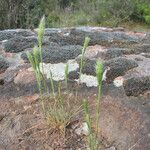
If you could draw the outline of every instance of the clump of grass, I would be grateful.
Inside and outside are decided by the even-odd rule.
[[[67,94],[69,93],[61,93],[61,95],[59,95],[59,94],[54,97],[48,97],[48,98],[44,100],[47,101],[46,112],[46,120],[48,125],[52,128],[58,129],[64,133],[66,128],[73,120],[78,114],[81,110],[81,105],[79,99],[76,99],[73,93]]]
[[[86,49],[87,48],[90,41],[90,38],[88,37],[86,37],[84,43],[82,50],[80,62],[80,66],[79,75],[79,84],[81,80],[82,71],[84,66],[84,56]]]
[[[42,107],[46,121],[51,128],[56,128],[62,130],[60,131],[65,131],[66,126],[70,123],[72,118],[77,115],[80,110],[81,106],[82,105],[78,105],[79,100],[77,100],[77,97],[72,94],[61,92],[61,83],[58,84],[58,92],[55,91],[52,72],[50,70],[50,79],[49,77],[50,83],[49,87],[50,86],[52,95],[44,95],[45,90],[47,90],[47,84],[44,75],[43,61],[42,54],[42,44],[44,35],[45,27],[45,17],[43,17],[40,22],[38,32],[38,46],[36,46],[34,47],[32,52],[28,52],[27,55],[29,61],[35,73],[37,81],[38,87],[40,94],[41,98],[40,98],[42,103]],[[66,64],[65,71],[65,82],[67,88],[68,86],[68,74],[69,64]],[[42,69],[41,67],[42,64]]]
[[[50,71],[50,86],[52,90],[52,95],[49,95],[43,96],[43,89],[47,91],[47,86],[46,81],[44,77],[44,72],[42,54],[42,43],[44,34],[45,26],[45,19],[44,16],[41,20],[39,27],[38,34],[38,46],[37,46],[33,48],[33,52],[28,52],[27,55],[29,61],[35,73],[42,102],[42,106],[47,124],[52,128],[54,128],[61,129],[59,130],[65,132],[66,127],[70,124],[74,117],[76,117],[79,112],[81,112],[81,108],[82,106],[79,102],[78,96],[72,93],[65,93],[61,91],[61,83],[59,83],[58,88],[58,92],[55,92],[55,91],[52,72]],[[96,130],[94,131],[92,127],[92,123],[89,110],[89,106],[88,101],[84,100],[83,103],[84,112],[85,120],[88,126],[89,131],[88,142],[88,147],[92,150],[98,150],[99,146],[98,138],[99,126],[98,126],[100,115],[100,109],[101,91],[103,67],[101,62],[97,61],[96,66],[96,74],[98,86],[98,95],[96,101]],[[84,43],[82,50],[82,53],[80,63],[79,81],[80,83],[82,71],[84,66],[84,55],[90,41],[90,37],[86,37]],[[68,86],[68,76],[69,64],[67,63],[64,72],[65,70],[65,82],[67,88]],[[42,71],[40,70],[40,66],[42,63]]]
[[[98,95],[96,101],[96,127],[95,132],[92,128],[93,125],[89,110],[89,105],[87,100],[84,100],[83,103],[84,114],[85,121],[87,124],[89,132],[87,143],[89,149],[92,150],[98,150],[100,145],[99,144],[98,138],[99,128],[100,111],[101,106],[100,103],[102,91],[101,89],[102,83],[103,66],[101,62],[97,60],[95,68],[96,70],[96,74],[98,86]]]
[[[41,84],[42,79],[42,75],[40,69],[40,62],[41,62],[39,58],[40,58],[40,53],[38,47],[35,46],[33,49],[33,52],[27,52],[27,56],[30,63],[36,76],[37,81],[38,85],[38,88],[41,95],[42,93],[42,82]]]

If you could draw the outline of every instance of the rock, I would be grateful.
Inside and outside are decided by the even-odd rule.
[[[103,52],[102,57],[103,58],[106,60],[114,58],[123,56],[123,55],[132,53],[133,52],[129,49],[123,48],[109,48],[105,51],[107,52]]]
[[[5,71],[4,80],[5,82],[9,83],[13,81],[18,72],[18,69],[15,69],[9,68]]]
[[[22,36],[26,37],[35,35],[36,34],[31,31],[32,30],[23,29],[17,29],[13,30],[6,30],[0,31],[0,41],[6,40],[10,40],[9,39],[14,37],[17,36]]]
[[[65,80],[65,71],[66,63],[62,63],[52,64],[48,63],[48,64],[43,63],[43,66],[41,63],[40,68],[41,72],[43,72],[49,80],[50,76],[51,78],[50,73],[51,70],[53,80],[58,81]],[[79,66],[77,62],[73,60],[68,60],[67,64],[68,63],[69,64],[68,67],[68,73],[76,70],[80,67]]]
[[[9,65],[8,61],[4,58],[2,58],[4,57],[0,55],[0,73],[4,72],[9,66]]]
[[[114,147],[109,147],[111,148],[107,148],[104,150],[116,150],[116,148]]]
[[[77,81],[79,83],[84,83],[87,87],[97,87],[98,86],[97,79],[96,77],[91,75],[81,74],[80,80],[82,81],[79,82],[79,80],[74,80]]]
[[[56,33],[51,36],[51,34],[49,39],[52,43],[53,42],[57,43],[62,46],[65,45],[74,45],[72,44],[79,45],[83,45],[83,44],[85,37],[90,37],[91,39],[89,45],[93,45],[107,43],[117,42],[118,43],[130,43],[130,44],[139,42],[141,39],[140,37],[133,35],[129,35],[125,33],[120,31],[108,32],[104,31],[94,32],[82,30],[79,30],[76,28],[72,29],[68,33],[69,36],[65,36],[65,34],[61,34],[61,31],[60,33]]]
[[[84,66],[82,71],[84,74],[96,76],[95,70],[96,60],[93,60],[87,59],[85,60],[84,61]],[[80,65],[80,62],[79,63]]]
[[[109,67],[110,67],[110,71],[109,69],[106,75],[107,77],[107,80],[106,78],[107,82],[111,82],[117,77],[122,76],[129,70],[134,68],[138,66],[138,64],[134,60],[121,57],[119,58],[115,58],[105,62],[104,64],[104,68]]]
[[[150,44],[141,44],[139,45],[134,48],[134,52],[135,54],[146,53],[150,53]]]
[[[83,135],[88,135],[89,133],[89,131],[88,126],[86,122],[85,122],[81,124],[75,129],[75,133],[80,136]]]
[[[134,77],[127,80],[123,83],[124,88],[127,96],[139,96],[137,95],[142,94],[148,90],[150,90],[150,76],[145,76],[147,77]]]
[[[124,78],[120,76],[116,78],[115,78],[113,82],[113,84],[117,87],[123,86]]]
[[[106,47],[99,45],[96,45],[92,46],[88,46],[86,50],[84,56],[86,57],[84,58],[91,59],[92,59],[100,57],[101,59],[101,55],[99,54],[102,54],[106,52]]]
[[[28,69],[22,69],[21,71],[20,69],[17,75],[14,79],[14,83],[17,84],[26,85],[36,82],[36,79],[33,71],[29,71]]]
[[[120,76],[122,76],[129,70],[134,68],[138,66],[138,64],[134,60],[121,57],[117,58],[111,59],[109,61],[105,61],[103,64],[103,70],[104,72],[107,68],[106,78],[105,80],[109,83],[113,81],[116,78]],[[84,74],[96,76],[95,69],[96,60],[92,60],[86,59],[84,63],[83,71],[82,71]]]
[[[77,69],[77,70],[69,72],[68,77],[68,78],[72,80],[80,78],[79,77],[79,69]]]
[[[115,90],[115,94],[113,91],[113,95],[114,99],[109,96],[103,97],[102,103],[101,106],[101,115],[99,124],[100,124],[102,138],[103,137],[109,142],[113,140],[117,149],[120,150],[129,150],[134,144],[136,150],[145,150],[149,149],[149,142],[150,138],[148,136],[150,129],[150,121],[149,114],[144,112],[145,111],[146,107],[143,108],[144,111],[142,111],[142,105],[138,106],[138,99],[133,97],[124,97],[122,98],[115,96],[118,95]],[[93,99],[92,99],[90,104],[95,105],[92,103],[94,103]],[[93,107],[94,111],[96,110]],[[149,109],[148,107],[147,110]]]
[[[57,46],[49,46],[43,47],[43,51],[42,49],[43,55],[43,62],[46,63],[55,63],[66,62],[67,60],[76,58],[80,53],[81,55],[81,51],[82,47],[77,45],[76,46],[72,45],[68,45],[70,46],[61,46],[63,47]],[[27,61],[27,58],[26,53],[24,53],[20,56],[26,61]]]
[[[14,53],[20,52],[26,49],[26,48],[30,48],[35,47],[33,46],[37,44],[37,38],[35,37],[28,37],[18,36],[13,38],[12,38],[3,43],[2,45],[5,51],[5,52],[9,52]]]

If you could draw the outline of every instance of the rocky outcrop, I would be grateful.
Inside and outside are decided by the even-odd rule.
[[[81,51],[82,47],[78,45],[74,45],[62,46],[63,47],[57,46],[50,46],[52,45],[43,47],[42,54],[43,58],[43,62],[48,63],[56,63],[65,62],[70,59],[75,59],[80,53],[81,55]],[[26,53],[23,53],[21,57],[26,61],[28,61],[27,58],[27,57]]]
[[[35,44],[36,46],[37,44],[37,38],[33,37],[28,37],[19,36],[12,38],[6,41],[4,41],[2,45],[5,51],[8,52],[15,53],[20,52],[26,49],[27,48],[33,48]]]
[[[0,31],[0,41],[7,40],[8,40],[15,37],[20,36],[22,36],[27,37],[32,36],[36,34],[30,30],[21,29],[18,29],[14,30],[6,30]]]
[[[80,101],[86,97],[91,105],[91,112],[95,111],[95,99],[97,96],[97,80],[95,70],[96,61],[99,60],[103,62],[103,75],[102,90],[103,96],[101,102],[102,107],[101,112],[100,127],[101,125],[101,137],[108,140],[106,141],[110,143],[105,148],[124,150],[132,148],[134,146],[136,150],[148,150],[149,146],[150,122],[149,112],[150,96],[150,46],[148,42],[150,33],[140,33],[117,29],[94,27],[77,27],[79,28],[45,29],[42,52],[43,60],[43,70],[40,66],[41,73],[43,71],[45,75],[46,82],[50,85],[49,76],[50,78],[50,70],[53,76],[53,80],[55,84],[55,90],[57,90],[58,82],[61,82],[62,86],[62,90],[66,90],[65,79],[65,72],[64,70],[67,62],[69,64],[68,73],[68,90],[77,88],[80,96]],[[26,51],[32,51],[33,46],[38,44],[37,39],[37,29],[33,31],[21,29],[16,30],[8,30],[0,31],[0,131],[2,131],[0,135],[0,148],[9,149],[9,148],[18,149],[23,149],[29,145],[31,149],[38,148],[39,145],[43,145],[34,135],[35,132],[26,132],[27,129],[37,124],[37,121],[43,121],[40,117],[38,97],[39,98],[37,85],[35,76],[27,58]],[[90,36],[91,40],[85,53],[84,64],[80,83],[79,80],[80,61],[82,46],[86,36]],[[47,137],[43,133],[42,129],[36,129],[41,133],[43,138]],[[49,138],[46,145],[49,149]],[[11,120],[9,127],[7,120]],[[20,133],[24,133],[20,139]],[[49,92],[51,89],[49,86],[48,88]],[[28,137],[32,137],[30,141]]]
[[[129,79],[125,81],[123,86],[124,86],[125,91],[128,96],[134,95],[135,96],[139,96],[137,95],[142,94],[146,91],[150,90],[150,76],[145,76],[147,77],[134,77]]]
[[[138,67],[138,66],[137,62],[131,59],[123,58],[115,58],[113,59],[108,61],[104,63],[104,67],[105,66],[110,68],[107,73],[107,75],[106,73],[107,79],[105,79],[109,82],[112,82],[116,77],[125,75],[125,74],[127,71],[136,67]]]

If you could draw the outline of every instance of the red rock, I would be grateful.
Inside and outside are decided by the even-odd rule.
[[[17,84],[21,84],[25,85],[35,82],[36,80],[35,76],[33,71],[29,71],[28,69],[23,69],[19,70],[19,71],[17,75],[14,79],[14,83]]]
[[[35,95],[30,95],[25,97],[25,98],[28,103],[32,103],[36,102],[39,98],[40,97],[39,94],[33,94]]]

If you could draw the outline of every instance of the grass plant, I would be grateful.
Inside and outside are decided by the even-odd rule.
[[[89,107],[90,107],[87,100],[83,100],[84,117],[88,127],[89,133],[87,141],[87,145],[90,150],[98,150],[100,145],[99,144],[98,136],[99,130],[99,126],[100,112],[101,104],[100,104],[102,92],[101,85],[102,87],[102,80],[103,70],[103,66],[101,62],[97,60],[95,68],[96,72],[97,81],[98,85],[98,93],[96,101],[96,121],[95,125],[96,127],[95,131],[92,127],[94,126],[92,122],[92,120],[90,114]]]
[[[95,66],[96,70],[96,74],[98,86],[98,95],[96,101],[97,99],[96,104],[96,134],[98,134],[99,130],[99,126],[98,123],[99,125],[100,111],[100,105],[101,107],[100,103],[102,92],[102,88],[101,90],[102,86],[102,82],[103,70],[103,66],[101,62],[99,61],[96,62],[96,68]]]
[[[47,84],[44,76],[44,72],[42,54],[42,43],[44,34],[45,26],[45,20],[44,16],[41,20],[39,27],[38,34],[38,46],[34,47],[32,52],[28,52],[27,55],[29,61],[33,69],[36,76],[38,86],[41,97],[42,106],[47,124],[52,128],[58,129],[63,132],[65,133],[65,131],[66,127],[70,124],[74,117],[76,117],[79,112],[80,114],[83,105],[85,122],[86,122],[88,126],[89,132],[87,143],[90,150],[98,150],[99,146],[98,138],[99,126],[98,126],[100,115],[100,103],[102,92],[101,94],[102,79],[103,67],[101,62],[99,61],[98,60],[95,67],[98,86],[98,95],[96,101],[96,130],[93,130],[93,125],[89,110],[89,105],[87,100],[83,100],[83,104],[80,103],[81,102],[78,96],[78,93],[74,93],[72,92],[68,93],[62,92],[61,83],[61,81],[58,85],[58,91],[55,91],[52,72],[50,70],[50,85],[49,85],[52,90],[52,95],[47,94],[43,96],[43,90],[47,89]],[[82,72],[84,65],[84,55],[90,41],[90,37],[86,37],[84,43],[82,50],[82,52],[80,62],[79,79],[79,83],[80,83]],[[65,73],[65,84],[68,89],[68,80],[69,68],[69,64],[67,63],[64,71]],[[42,70],[40,67],[42,63]]]
[[[81,54],[80,64],[79,77],[79,84],[81,80],[82,71],[84,66],[84,55],[90,41],[90,38],[88,37],[86,37],[84,42]]]
[[[56,97],[49,97],[43,101],[47,102],[46,110],[46,119],[47,123],[50,127],[51,128],[59,129],[60,131],[64,133],[66,128],[77,115],[81,110],[81,104],[79,102],[80,100],[75,98],[74,94],[73,93],[67,94],[69,93],[61,93],[61,95],[56,95]]]
[[[40,69],[40,58],[39,60],[40,55],[38,47],[34,47],[33,50],[33,52],[27,52],[27,56],[30,63],[35,74],[37,80],[38,88],[41,95],[42,93],[42,85],[41,81],[42,79],[42,75]]]
[[[51,128],[57,128],[64,132],[66,127],[71,121],[71,119],[79,113],[81,106],[82,105],[78,105],[79,100],[77,100],[78,96],[77,98],[73,93],[65,93],[61,91],[61,83],[58,84],[58,92],[55,92],[55,88],[54,85],[52,72],[50,70],[50,79],[49,77],[50,83],[49,87],[50,86],[52,95],[44,95],[45,90],[47,90],[47,84],[44,75],[43,61],[42,54],[42,44],[44,35],[45,27],[45,17],[43,17],[40,22],[38,32],[38,46],[36,46],[34,47],[32,52],[27,52],[27,56],[30,63],[33,69],[36,76],[37,83],[41,98],[40,98],[42,103],[42,107],[46,121]],[[65,71],[65,80],[66,88],[68,85],[68,74],[69,64],[66,64]]]

